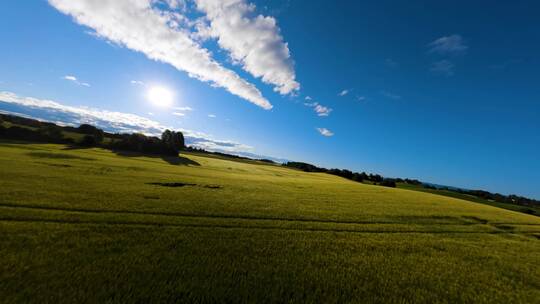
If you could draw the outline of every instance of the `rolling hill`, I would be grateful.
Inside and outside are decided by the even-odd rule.
[[[412,190],[366,185],[323,173],[309,173],[262,162],[239,160],[187,152],[180,157],[154,157],[95,148],[79,149],[61,145],[2,141],[0,145],[0,276],[0,297],[3,302],[215,302],[362,302],[535,303],[540,299],[540,218],[465,200]]]

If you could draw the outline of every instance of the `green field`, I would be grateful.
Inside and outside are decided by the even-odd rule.
[[[61,145],[0,142],[0,303],[221,302],[277,303],[290,302],[335,303],[345,302],[372,303],[540,303],[540,218],[483,204],[423,192],[367,185],[320,173],[308,173],[253,161],[237,161],[186,153],[182,158],[166,158],[114,153],[103,149],[73,149]]]
[[[413,185],[405,183],[397,183],[397,187],[399,188],[430,193],[456,198],[469,201],[488,205],[506,209],[535,215],[540,216],[540,206],[526,206],[515,204],[500,202],[489,200],[475,196],[445,189],[434,189],[426,188],[421,185]]]

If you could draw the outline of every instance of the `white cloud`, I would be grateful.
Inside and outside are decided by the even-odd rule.
[[[67,75],[62,78],[65,80],[67,80],[76,83],[78,85],[89,87],[91,85],[85,82],[80,82],[75,76],[71,75]]]
[[[402,98],[401,96],[391,92],[386,91],[382,91],[381,94],[385,97],[389,98],[390,99],[398,100]]]
[[[431,71],[435,73],[442,74],[448,76],[452,76],[454,73],[454,67],[455,67],[453,63],[447,60],[442,60],[433,63],[430,68]]]
[[[334,110],[330,108],[322,105],[317,102],[313,102],[311,103],[304,103],[305,106],[312,107],[317,114],[319,116],[324,117],[329,116],[329,114]]]
[[[135,80],[131,80],[130,83],[134,85],[138,85],[145,86],[145,83],[141,81]]]
[[[192,111],[194,110],[190,107],[188,106],[184,106],[186,107],[173,107],[174,110],[181,111]]]
[[[312,100],[312,97],[308,96],[307,96],[306,95],[305,100],[309,100],[307,101]]]
[[[334,133],[329,130],[325,128],[317,128],[318,132],[322,135],[326,137],[330,137],[334,135]]]
[[[271,109],[272,105],[269,102],[255,86],[242,78],[235,72],[222,66],[211,57],[211,53],[191,38],[188,31],[178,27],[179,14],[153,7],[154,1],[148,0],[124,0],[106,1],[84,0],[49,0],[50,4],[60,11],[73,17],[77,23],[92,28],[97,36],[139,52],[143,53],[150,59],[170,64],[179,70],[187,72],[189,76],[204,82],[209,82],[212,86],[224,88],[230,92],[265,109]]]
[[[366,99],[366,97],[364,96],[358,96],[357,94],[356,99],[358,101],[365,101]]]
[[[316,105],[314,109],[318,116],[329,116],[330,112],[334,111],[330,108],[323,106],[319,104],[317,105]]]
[[[465,52],[469,47],[464,43],[463,39],[460,35],[454,34],[449,36],[444,36],[435,40],[429,44],[430,49],[429,51],[433,53],[448,54]]]
[[[185,113],[177,112],[173,112],[172,114],[176,116],[180,116],[181,117],[185,116]]]
[[[228,51],[233,62],[240,64],[244,70],[266,83],[274,85],[274,90],[282,94],[289,94],[299,89],[300,85],[295,79],[295,72],[288,45],[283,40],[277,22],[273,17],[254,15],[255,5],[249,3],[245,0],[195,0],[198,9],[206,14],[208,24],[205,30],[209,36],[216,38],[220,47]]]
[[[54,122],[60,124],[76,126],[85,123],[91,124],[110,132],[129,133],[138,132],[150,135],[155,135],[159,136],[165,129],[175,129],[162,125],[155,121],[133,114],[123,113],[84,107],[67,106],[55,101],[28,97],[23,97],[11,92],[4,91],[0,91],[0,110],[2,107],[3,103],[11,104],[10,111],[0,111],[6,113],[15,113],[13,106],[16,106],[16,114],[42,120]],[[191,145],[213,151],[217,151],[231,153],[236,153],[249,152],[253,151],[253,147],[232,141],[224,140],[217,140],[204,133],[183,129],[177,129],[184,133],[187,143]]]
[[[349,89],[345,89],[343,90],[337,95],[342,96],[343,96],[347,95],[350,91]]]
[[[216,118],[216,115],[212,114],[208,114],[208,117],[211,118]]]

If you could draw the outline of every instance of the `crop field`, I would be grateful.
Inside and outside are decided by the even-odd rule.
[[[362,184],[323,173],[307,173],[275,165],[185,153],[180,158],[143,156],[132,153],[116,153],[98,148],[76,149],[61,145],[5,142],[0,143],[0,303],[168,303],[172,302],[323,303],[540,303],[540,218],[483,204],[423,192]]]

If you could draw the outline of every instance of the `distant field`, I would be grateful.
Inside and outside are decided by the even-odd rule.
[[[540,207],[534,206],[524,206],[515,204],[499,202],[485,199],[471,195],[448,190],[444,189],[432,189],[426,188],[420,185],[414,185],[403,183],[397,183],[397,187],[399,188],[430,193],[456,198],[469,201],[488,205],[506,209],[516,211],[522,212],[535,215],[540,216]]]
[[[116,154],[102,149],[71,149],[61,145],[0,142],[0,303],[156,302],[296,302],[331,303],[349,302],[480,303],[540,303],[540,218],[469,201],[422,192],[361,184],[326,174],[310,173],[249,161],[233,161],[218,157],[188,154],[179,159]]]

